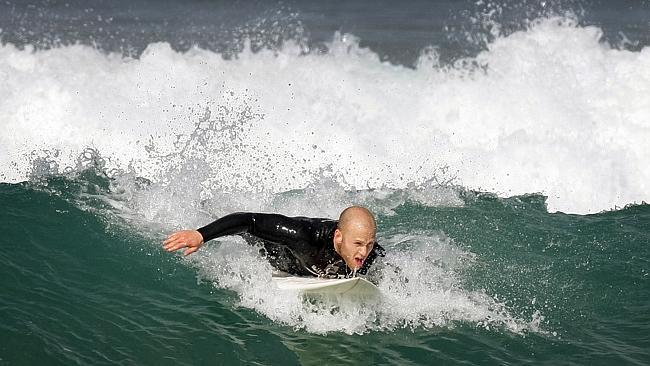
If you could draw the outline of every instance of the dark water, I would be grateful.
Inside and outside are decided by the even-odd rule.
[[[650,365],[650,211],[648,191],[650,60],[650,4],[646,1],[441,1],[381,2],[251,1],[7,1],[0,6],[0,365],[174,364],[202,365],[385,364],[410,365],[449,364]],[[271,267],[239,238],[221,238],[186,259],[162,251],[160,242],[173,230],[198,227],[230,212],[246,210],[332,218],[350,204],[363,204],[378,214],[378,239],[389,253],[370,275],[383,293],[379,302],[361,302],[345,298],[311,300],[277,290],[270,281]]]
[[[486,327],[479,322],[453,318],[440,326],[423,323],[407,325],[399,320],[388,329],[373,328],[371,320],[362,334],[349,335],[334,330],[321,335],[300,329],[301,324],[281,325],[249,308],[238,306],[238,293],[213,286],[208,280],[197,283],[195,270],[161,250],[157,239],[140,234],[108,213],[101,202],[101,178],[90,181],[49,178],[47,188],[25,184],[4,184],[0,186],[2,241],[2,343],[0,350],[3,364],[93,364],[104,363],[137,364],[327,364],[340,363],[416,364],[447,363],[481,364],[526,363],[575,364],[646,364],[650,359],[648,261],[650,206],[633,206],[619,211],[586,216],[546,213],[540,196],[505,198],[467,194],[465,207],[430,207],[404,202],[390,216],[379,215],[383,244],[395,250],[406,250],[394,241],[398,233],[445,233],[459,249],[473,253],[478,258],[472,265],[455,270],[463,292],[481,289],[494,298],[502,299],[514,318],[525,318],[537,311],[543,316],[539,326],[519,332],[497,323]],[[79,191],[90,188],[98,190],[80,207]],[[441,314],[454,312],[451,307],[440,309]],[[431,245],[443,246],[434,240]]]

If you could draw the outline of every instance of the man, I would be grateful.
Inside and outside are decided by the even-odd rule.
[[[368,209],[358,206],[352,206],[345,209],[341,214],[338,221],[319,218],[291,217],[275,214],[253,213],[234,213],[223,217],[197,230],[186,230],[173,233],[164,242],[164,249],[170,252],[185,248],[184,256],[195,252],[206,242],[212,239],[228,235],[240,235],[251,244],[261,244],[261,251],[275,268],[289,274],[301,276],[314,276],[331,278],[352,276],[357,273],[365,274],[377,256],[384,256],[384,249],[376,243],[376,222],[372,214]]]

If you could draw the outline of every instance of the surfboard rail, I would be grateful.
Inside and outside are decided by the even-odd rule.
[[[379,294],[379,289],[374,284],[362,277],[358,277],[343,279],[327,279],[312,277],[301,277],[289,276],[287,277],[273,277],[272,282],[276,284],[279,289],[296,291],[307,294],[318,294],[361,295],[366,296]]]

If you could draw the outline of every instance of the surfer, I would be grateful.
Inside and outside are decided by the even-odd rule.
[[[185,248],[184,255],[188,255],[197,251],[206,241],[228,235],[240,235],[250,244],[260,244],[262,253],[273,267],[288,274],[302,276],[314,276],[332,278],[353,276],[357,273],[364,275],[377,256],[384,257],[384,249],[376,243],[376,222],[374,216],[368,209],[358,206],[351,206],[342,211],[338,220],[301,217],[289,217],[277,214],[243,212],[230,214],[196,230],[185,230],[172,233],[164,242],[164,249],[170,252]]]

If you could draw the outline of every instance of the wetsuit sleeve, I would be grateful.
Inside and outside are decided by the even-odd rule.
[[[264,240],[277,244],[288,246],[299,245],[304,242],[309,241],[312,234],[312,226],[308,221],[292,218],[277,214],[249,213],[234,213],[223,217],[210,224],[198,229],[202,236],[205,242],[212,239],[224,236],[247,233]]]
[[[213,222],[197,230],[202,236],[204,242],[223,236],[245,233],[250,231],[254,223],[253,215],[252,213],[238,212],[240,213],[235,213],[224,216]]]

